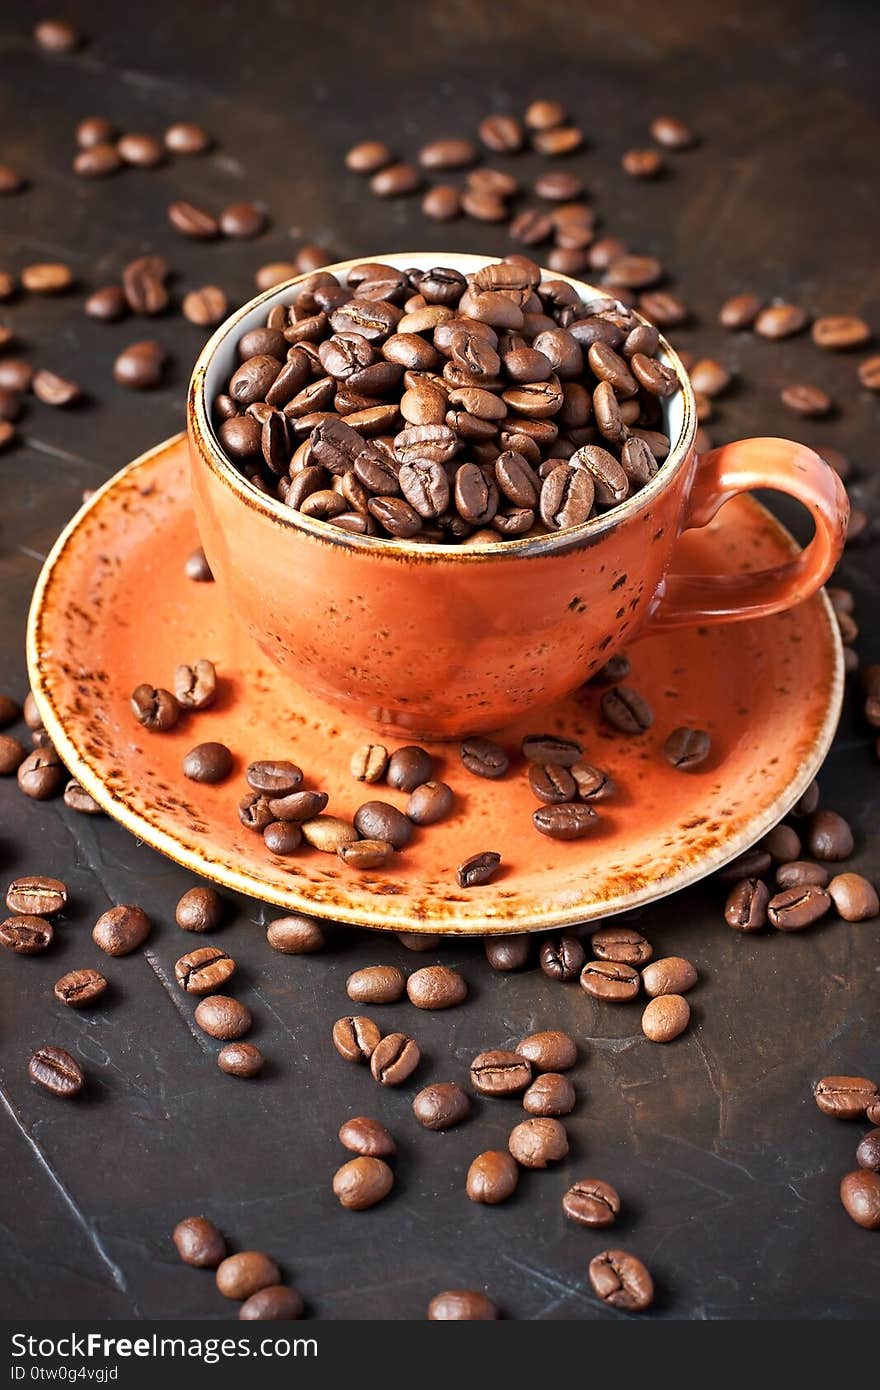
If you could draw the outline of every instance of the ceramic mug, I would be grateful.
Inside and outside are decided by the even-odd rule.
[[[194,505],[203,548],[233,616],[281,670],[340,709],[381,729],[412,737],[441,740],[495,729],[572,691],[643,629],[756,618],[791,607],[814,593],[828,578],[843,549],[848,515],[848,498],[836,473],[814,452],[794,442],[774,438],[742,440],[697,457],[694,445],[697,424],[693,392],[678,357],[662,339],[661,356],[679,375],[683,387],[667,404],[668,457],[649,484],[612,510],[570,530],[469,548],[359,536],[300,513],[255,488],[224,455],[211,422],[211,403],[238,364],[236,345],[241,334],[263,323],[272,305],[290,301],[297,278],[262,294],[229,318],[212,337],[196,362],[188,400],[188,430]],[[675,546],[681,531],[706,524],[730,496],[757,488],[773,488],[799,499],[812,513],[816,533],[806,549],[773,571],[692,579],[675,571]],[[470,274],[493,258],[451,253],[418,253],[375,257],[398,268],[446,265]],[[327,267],[343,279],[355,261]],[[584,297],[603,292],[570,280]]]

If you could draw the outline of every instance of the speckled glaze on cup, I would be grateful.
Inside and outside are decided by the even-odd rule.
[[[698,459],[694,447],[696,415],[692,391],[675,352],[661,339],[661,356],[682,378],[683,388],[668,404],[669,458],[646,487],[615,509],[568,531],[470,549],[355,536],[326,522],[304,516],[256,489],[222,453],[210,417],[211,402],[235,368],[237,338],[262,322],[273,304],[289,300],[296,278],[252,300],[215,332],[196,362],[187,403],[194,507],[203,547],[233,615],[255,642],[284,672],[344,712],[391,732],[440,739],[495,729],[572,691],[642,629],[758,617],[789,608],[817,590],[826,580],[842,550],[848,513],[846,494],[837,476],[814,452],[790,441],[760,438],[727,445]],[[817,532],[807,549],[777,569],[746,576],[691,579],[675,573],[674,552],[681,531],[705,525],[731,495],[760,487],[776,488],[797,497],[812,512]],[[374,256],[398,268],[444,265],[471,274],[493,258],[438,252]],[[343,280],[355,260],[328,267]],[[570,279],[582,296],[603,293]]]

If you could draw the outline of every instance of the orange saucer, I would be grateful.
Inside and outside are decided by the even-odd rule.
[[[456,745],[436,745],[437,772],[456,792],[456,810],[448,821],[419,831],[389,869],[359,873],[332,856],[307,848],[289,859],[275,856],[237,820],[246,762],[256,758],[289,758],[303,767],[309,785],[330,792],[329,811],[349,818],[362,801],[381,796],[403,807],[404,794],[356,783],[348,772],[351,753],[363,741],[385,741],[294,687],[232,625],[215,585],[194,583],[184,576],[184,558],[199,544],[189,500],[187,446],[182,436],[164,443],[113,477],[71,521],[48,558],[35,591],[27,633],[30,679],[43,720],[69,770],[105,809],[139,838],[203,877],[284,908],[378,929],[486,934],[555,927],[603,917],[650,901],[692,883],[741,853],[784,815],[819,770],[837,725],[843,684],[839,638],[827,599],[819,594],[796,609],[760,621],[669,632],[639,640],[632,649],[629,684],[650,698],[655,722],[648,734],[634,738],[614,733],[599,721],[599,691],[586,690],[497,736],[515,755],[504,781],[484,781],[463,770]],[[581,740],[588,760],[612,772],[620,792],[599,807],[602,825],[587,840],[563,843],[542,837],[530,822],[535,803],[518,750],[524,732],[556,731]],[[757,502],[745,495],[728,502],[714,523],[683,538],[680,552],[693,572],[770,567],[791,554],[795,542]],[[215,707],[186,717],[168,734],[149,734],[135,722],[128,695],[139,682],[170,686],[177,663],[212,659],[223,682]],[[185,780],[180,761],[191,746],[208,740],[224,741],[236,754],[236,773],[219,787]],[[710,730],[714,750],[707,764],[688,774],[671,769],[660,750],[671,729],[686,723]],[[483,849],[500,851],[504,868],[489,885],[462,891],[455,885],[455,865]]]

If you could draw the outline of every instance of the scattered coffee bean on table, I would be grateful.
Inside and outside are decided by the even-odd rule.
[[[856,1150],[856,1160],[860,1167],[880,1173],[880,1129],[873,1129],[863,1136]]]
[[[880,914],[880,900],[876,889],[870,881],[861,875],[854,873],[845,873],[833,877],[827,886],[827,891],[840,917],[849,922],[858,922],[875,918]]]
[[[106,911],[99,917],[92,930],[92,938],[96,945],[108,955],[119,957],[130,954],[144,944],[150,934],[151,928],[150,919],[142,908],[132,905],[118,905]]]
[[[504,1050],[482,1052],[474,1058],[470,1067],[470,1076],[473,1087],[480,1094],[487,1096],[512,1096],[522,1091],[532,1082],[533,1072],[531,1061],[518,1053]]]
[[[25,955],[41,954],[51,946],[54,933],[50,923],[38,916],[30,915],[14,915],[0,922],[0,944],[16,954]]]
[[[56,1000],[75,1009],[90,1007],[102,998],[108,987],[108,983],[104,976],[91,967],[68,972],[57,981],[53,990]]]
[[[531,1117],[515,1126],[509,1137],[508,1145],[511,1154],[521,1166],[532,1169],[543,1169],[565,1157],[569,1150],[568,1136],[564,1126],[558,1119],[542,1117]]]
[[[167,358],[166,350],[155,340],[142,340],[131,344],[118,355],[114,363],[113,372],[114,379],[118,385],[135,390],[147,390],[155,388],[160,385]]]
[[[402,971],[395,966],[366,966],[350,974],[346,983],[346,991],[350,999],[358,1003],[381,1004],[394,1003],[403,996],[406,986],[406,981]]]
[[[500,934],[496,936],[484,938],[484,950],[487,961],[493,970],[500,973],[507,973],[523,969],[529,962],[531,954],[531,941],[527,932],[515,935]]]
[[[645,1310],[653,1302],[654,1288],[652,1277],[643,1263],[636,1257],[625,1251],[612,1249],[603,1252],[592,1259],[589,1266],[589,1278],[594,1291],[602,1301],[623,1311],[636,1312]]]
[[[216,1282],[219,1292],[228,1299],[243,1301],[264,1288],[277,1285],[282,1281],[280,1271],[274,1260],[262,1252],[254,1251],[244,1251],[227,1257],[221,1261],[216,1272]]]
[[[516,1053],[528,1059],[535,1072],[561,1072],[569,1069],[577,1063],[577,1048],[573,1039],[564,1032],[551,1030],[532,1034],[524,1038],[517,1044]]]
[[[832,906],[832,899],[825,889],[815,884],[802,884],[783,889],[771,898],[767,906],[767,916],[772,926],[782,931],[797,931],[814,924],[827,915]]]
[[[487,1205],[497,1205],[509,1199],[517,1187],[519,1178],[519,1167],[511,1154],[497,1150],[488,1150],[477,1156],[469,1167],[466,1180],[466,1192],[471,1201]]]
[[[178,901],[175,912],[175,918],[178,926],[183,930],[200,933],[214,930],[222,921],[224,909],[222,899],[213,888],[199,886],[186,891]]]
[[[725,920],[729,926],[739,931],[748,932],[758,931],[767,924],[767,909],[770,897],[768,887],[759,878],[746,878],[736,884],[729,894],[725,908]]]
[[[103,809],[95,799],[74,779],[70,779],[65,786],[63,796],[64,804],[77,813],[92,815],[104,815]]]
[[[630,928],[612,926],[596,930],[591,937],[591,946],[594,954],[598,959],[633,966],[641,966],[651,960],[653,950],[649,942],[638,932]]]
[[[0,776],[10,776],[17,771],[25,760],[27,755],[24,747],[18,739],[11,735],[4,733],[0,733]]]
[[[264,1058],[260,1050],[252,1044],[237,1041],[227,1043],[219,1052],[217,1060],[219,1068],[226,1074],[242,1078],[253,1078],[263,1069]]]
[[[341,1205],[346,1209],[358,1211],[368,1209],[387,1197],[393,1186],[394,1178],[392,1170],[382,1158],[361,1156],[351,1160],[338,1169],[333,1179],[333,1190]]]
[[[619,1194],[611,1185],[601,1180],[593,1179],[581,1179],[569,1188],[562,1198],[562,1210],[566,1217],[579,1224],[591,1227],[606,1227],[612,1225],[620,1212],[621,1206]]]
[[[370,1059],[371,1074],[376,1081],[383,1085],[396,1086],[405,1082],[420,1064],[420,1050],[414,1039],[401,1032],[393,1032],[381,1038],[373,1050]]]
[[[692,962],[684,958],[671,956],[653,961],[642,970],[642,982],[646,993],[652,998],[669,994],[681,994],[693,988],[698,980],[698,973]]]
[[[222,995],[210,995],[200,1000],[195,1010],[194,1017],[199,1027],[212,1037],[223,1040],[239,1039],[251,1030],[253,1020],[249,1009],[237,999]]]
[[[838,1119],[858,1119],[865,1115],[867,1107],[878,1099],[878,1089],[875,1083],[868,1078],[845,1076],[828,1076],[818,1081],[813,1088],[814,1098],[819,1109],[825,1114]]]
[[[643,1033],[648,1040],[657,1043],[668,1043],[685,1031],[690,1020],[690,1007],[687,1001],[682,995],[674,993],[665,993],[652,999],[644,1010],[641,1025]]]
[[[394,1156],[397,1151],[395,1141],[383,1124],[374,1118],[362,1116],[358,1116],[345,1121],[339,1129],[338,1136],[340,1143],[346,1148],[363,1156],[385,1158]]]
[[[207,132],[197,123],[188,121],[180,121],[173,124],[167,128],[164,134],[164,142],[167,149],[174,154],[193,155],[203,153],[211,146],[211,139]]]
[[[190,951],[177,960],[174,968],[176,981],[184,991],[191,994],[204,995],[210,994],[227,982],[235,971],[236,967],[235,961],[218,947],[210,946]]]
[[[78,1094],[82,1088],[85,1080],[82,1069],[76,1059],[65,1049],[53,1046],[44,1046],[37,1049],[31,1057],[28,1067],[28,1074],[31,1081],[52,1094],[61,1098],[70,1098]]]
[[[339,1054],[348,1061],[361,1062],[368,1062],[381,1038],[381,1031],[372,1020],[364,1016],[348,1016],[335,1021],[332,1032],[333,1044]]]
[[[38,875],[27,875],[16,879],[9,886],[6,896],[6,905],[10,912],[36,915],[42,917],[51,917],[63,911],[67,905],[68,897],[66,885],[59,880]]]
[[[545,1072],[535,1078],[523,1094],[523,1107],[530,1115],[555,1117],[567,1115],[574,1109],[576,1102],[576,1092],[570,1080],[561,1074],[553,1072]]]
[[[275,950],[285,954],[310,954],[322,950],[327,943],[323,928],[316,920],[301,914],[295,914],[277,919],[270,924],[266,933],[268,944]]]
[[[553,980],[569,981],[578,977],[586,959],[584,949],[578,938],[564,933],[559,939],[546,941],[542,944],[539,954],[539,962],[542,972]]]
[[[880,1230],[880,1174],[860,1168],[846,1175],[842,1180],[840,1186],[841,1201],[846,1212],[855,1223],[865,1229],[872,1230]]]
[[[272,1320],[277,1321],[298,1320],[303,1316],[305,1309],[303,1297],[297,1289],[282,1285],[272,1285],[259,1290],[242,1303],[238,1315],[240,1320]]]
[[[446,1290],[434,1296],[428,1305],[427,1320],[495,1320],[499,1318],[499,1312],[495,1304],[481,1290]]]
[[[183,1218],[175,1227],[171,1237],[182,1262],[197,1268],[216,1268],[226,1256],[226,1243],[224,1237],[215,1225],[203,1216]]]
[[[412,1108],[414,1116],[424,1128],[435,1131],[441,1131],[452,1127],[462,1122],[470,1112],[471,1102],[466,1093],[456,1084],[451,1083],[432,1083],[421,1090],[413,1099]]]
[[[616,1003],[628,1002],[636,997],[639,992],[641,981],[638,971],[627,964],[600,960],[586,963],[580,975],[580,986],[594,998]]]
[[[463,1002],[467,996],[468,988],[465,980],[457,971],[445,966],[437,965],[422,968],[409,976],[406,982],[406,992],[411,1003],[422,1010],[440,1010],[455,1006]]]

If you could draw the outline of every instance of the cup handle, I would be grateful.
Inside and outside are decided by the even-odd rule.
[[[683,530],[704,527],[733,494],[767,487],[790,495],[808,507],[815,524],[815,534],[807,547],[789,561],[770,569],[735,575],[706,575],[668,574],[655,612],[650,621],[652,630],[704,623],[728,622],[765,616],[792,607],[817,591],[827,581],[843,550],[849,515],[849,498],[836,472],[809,448],[792,441],[769,437],[738,441],[713,450],[700,458],[692,487]]]

